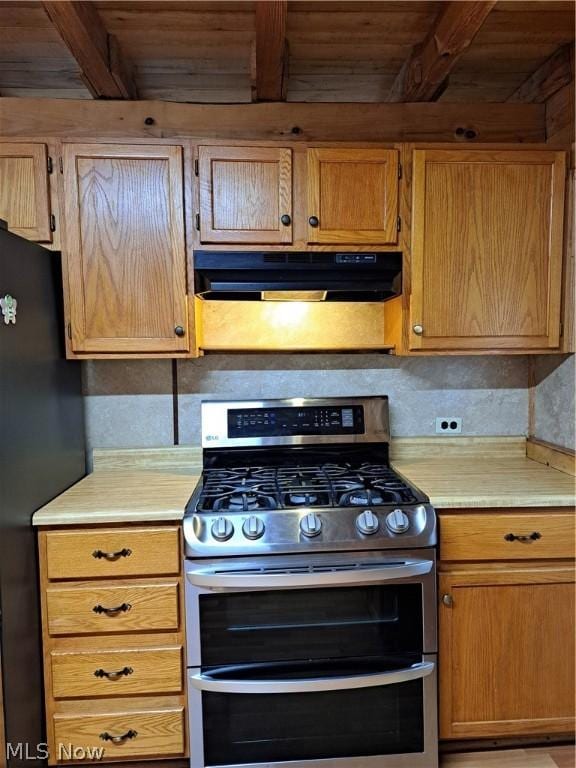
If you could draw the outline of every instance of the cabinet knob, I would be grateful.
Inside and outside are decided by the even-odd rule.
[[[290,215],[286,214],[283,214],[280,219],[280,220],[283,225],[287,226],[291,224],[291,219]]]
[[[309,220],[309,225],[313,227],[318,227],[319,223],[319,221],[318,217],[314,216],[310,216],[308,222]]]
[[[419,336],[423,334],[423,327],[420,325],[414,325],[413,327],[413,331],[416,335],[420,335]]]
[[[179,325],[177,325],[174,330],[175,334],[179,337],[183,337],[185,335],[185,331],[183,327]]]
[[[442,597],[442,602],[445,606],[450,607],[452,607],[453,603],[453,599],[451,595],[449,594],[444,594]]]

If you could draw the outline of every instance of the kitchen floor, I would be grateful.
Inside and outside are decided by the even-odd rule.
[[[447,754],[440,757],[440,768],[576,768],[576,748],[572,746],[559,746],[557,747],[535,748]],[[143,762],[131,763],[131,768],[184,768],[188,768],[189,764],[187,760],[170,760],[172,761]]]
[[[441,761],[441,768],[576,768],[576,749],[572,746],[561,746],[557,747],[524,749],[444,755]]]

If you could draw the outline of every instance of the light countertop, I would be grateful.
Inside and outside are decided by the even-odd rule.
[[[545,507],[574,506],[576,502],[575,478],[567,474],[525,457],[499,458],[493,459],[484,457],[479,459],[465,457],[461,459],[453,457],[448,460],[437,458],[394,461],[394,468],[430,497],[431,502],[437,510],[450,509],[516,507]]]
[[[33,519],[33,525],[38,526],[95,524],[100,523],[132,523],[178,521],[183,518],[185,507],[198,480],[199,474],[185,474],[167,471],[131,470],[107,470],[101,469],[87,476],[35,513]]]
[[[429,496],[432,503],[438,510],[480,508],[569,507],[576,505],[576,480],[572,476],[525,457],[525,444],[518,438],[498,443],[487,439],[462,444],[457,451],[439,452],[423,441],[425,456],[417,450],[418,442],[413,440],[401,450],[394,451],[393,467]],[[117,523],[179,521],[200,475],[200,451],[196,447],[139,451],[105,451],[94,453],[94,471],[71,488],[35,513],[33,520],[34,526],[74,525]]]

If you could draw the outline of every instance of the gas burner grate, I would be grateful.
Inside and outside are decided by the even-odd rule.
[[[206,512],[275,510],[304,507],[355,507],[417,502],[416,498],[411,488],[398,477],[388,465],[364,462],[356,465],[349,463],[331,463],[309,464],[302,461],[285,466],[254,466],[213,468],[205,469],[203,475],[203,489],[197,505],[197,511]]]
[[[277,498],[274,495],[252,488],[245,487],[244,489],[234,488],[228,491],[216,492],[203,492],[199,501],[197,511],[216,512],[233,511],[248,512],[260,510],[274,510],[278,508]]]

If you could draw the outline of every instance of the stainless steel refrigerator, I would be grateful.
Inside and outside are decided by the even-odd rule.
[[[4,222],[0,222],[0,619],[0,642],[5,736],[8,746],[8,763],[11,767],[41,763],[39,746],[45,741],[43,702],[41,640],[36,537],[31,525],[33,512],[85,475],[85,451],[80,362],[65,360],[62,306],[62,287],[59,255],[6,231]]]

